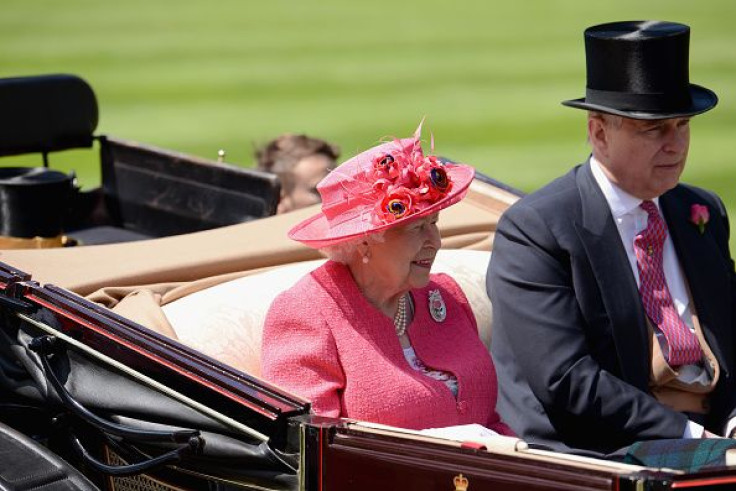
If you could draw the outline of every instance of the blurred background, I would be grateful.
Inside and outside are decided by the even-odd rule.
[[[388,136],[409,136],[424,116],[426,129],[434,134],[437,153],[476,166],[480,171],[524,191],[532,191],[586,158],[585,112],[560,106],[562,100],[584,96],[585,77],[583,29],[590,25],[609,21],[650,19],[678,21],[691,25],[691,81],[714,90],[721,99],[716,109],[693,120],[690,160],[683,180],[716,190],[736,217],[736,28],[736,1],[651,0],[581,1],[577,0],[471,1],[427,0],[354,2],[342,0],[195,1],[141,0],[106,1],[94,0],[4,0],[0,22],[0,77],[52,73],[72,73],[87,79],[97,95],[101,115],[97,132],[215,159],[219,149],[226,149],[228,162],[252,167],[254,148],[284,132],[302,132],[339,144],[344,159]],[[57,153],[50,157],[51,168],[76,171],[84,188],[95,187],[100,180],[96,150]],[[2,157],[0,165],[38,165],[41,157]]]

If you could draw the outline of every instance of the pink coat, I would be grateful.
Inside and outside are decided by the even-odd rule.
[[[500,419],[495,409],[497,395],[496,374],[490,356],[478,336],[476,322],[466,298],[454,280],[445,274],[432,275],[428,287],[411,291],[416,308],[415,317],[406,330],[417,356],[429,367],[453,373],[457,377],[459,390],[457,400],[443,382],[435,380],[411,368],[404,357],[392,320],[367,301],[358,288],[347,266],[329,261],[275,299],[267,314],[263,335],[263,376],[274,383],[311,401],[314,412],[319,415],[350,418],[414,429],[478,423],[506,435],[514,434]],[[442,323],[432,319],[428,307],[428,291],[439,288],[447,308],[447,317]]]

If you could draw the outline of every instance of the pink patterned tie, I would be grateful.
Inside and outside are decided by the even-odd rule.
[[[656,205],[651,201],[645,200],[639,206],[646,211],[648,215],[647,227],[634,238],[634,247],[640,279],[640,295],[646,312],[649,318],[662,332],[669,348],[668,362],[673,367],[698,363],[701,358],[702,353],[696,336],[684,323],[678,314],[666,283],[663,267],[663,247],[667,234],[666,225],[660,215]]]

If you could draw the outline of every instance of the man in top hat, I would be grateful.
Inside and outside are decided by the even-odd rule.
[[[607,456],[640,440],[705,437],[731,434],[736,406],[736,351],[735,314],[736,277],[729,249],[729,224],[723,204],[714,193],[678,182],[688,154],[691,118],[716,106],[717,96],[711,91],[688,82],[689,27],[669,22],[616,22],[586,29],[587,89],[585,98],[563,102],[568,106],[588,111],[587,125],[592,154],[587,161],[540,190],[521,199],[505,213],[498,226],[486,285],[494,307],[492,353],[497,367],[499,388],[498,411],[520,437],[563,451]]]

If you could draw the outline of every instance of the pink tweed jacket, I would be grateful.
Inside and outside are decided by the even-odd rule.
[[[414,429],[478,423],[506,435],[514,434],[500,419],[495,409],[497,395],[496,374],[490,356],[478,336],[476,322],[466,298],[457,284],[447,274],[433,275],[428,286],[411,292],[416,308],[415,316],[407,331],[416,355],[429,367],[450,372],[457,376],[459,391],[456,399],[446,385],[411,368],[405,359],[392,320],[367,301],[358,288],[346,266],[330,260],[274,299],[264,325],[262,362],[263,376],[274,383],[311,401],[314,412],[319,415],[350,418]],[[438,288],[447,307],[447,316],[443,322],[437,322],[431,317],[428,307],[428,292]]]

